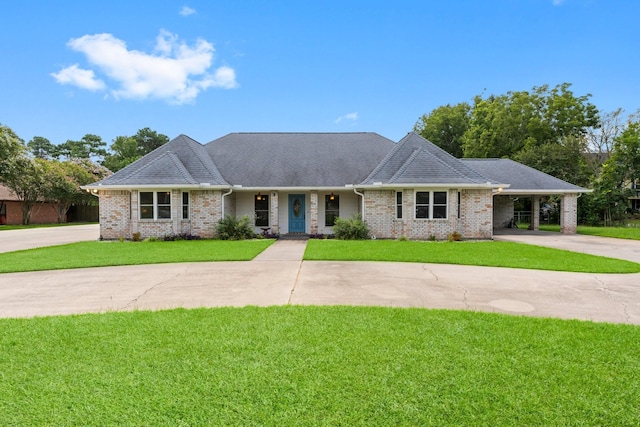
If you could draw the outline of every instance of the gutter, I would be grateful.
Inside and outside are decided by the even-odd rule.
[[[221,209],[221,218],[224,219],[225,215],[225,197],[229,195],[233,192],[233,188],[229,188],[229,190],[227,193],[223,193],[222,195],[221,204],[222,208]]]

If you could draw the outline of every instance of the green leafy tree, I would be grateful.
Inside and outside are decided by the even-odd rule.
[[[55,206],[56,210],[58,223],[65,222],[67,213],[70,207],[74,204],[86,204],[89,195],[79,187],[95,182],[98,179],[85,162],[69,161],[62,162],[58,161],[48,161],[42,163],[43,183],[42,194],[44,198]]]
[[[463,156],[463,138],[469,127],[471,118],[470,113],[471,107],[467,102],[454,105],[449,104],[436,108],[428,114],[423,115],[414,126],[414,131],[454,156],[459,158]]]
[[[46,159],[51,159],[57,157],[58,153],[57,147],[53,144],[46,138],[39,136],[35,136],[27,143],[27,147],[29,151],[35,158]]]
[[[508,92],[503,95],[486,97],[476,96],[472,108],[469,128],[464,136],[464,157],[512,157],[525,148],[538,147],[547,144],[559,144],[567,137],[583,138],[589,127],[597,126],[599,120],[597,108],[589,102],[590,95],[575,96],[571,90],[568,82],[550,89],[548,85],[534,87],[531,91]]]
[[[8,188],[12,190],[21,202],[22,212],[22,225],[29,225],[33,208],[42,198],[44,176],[42,163],[47,161],[40,159],[31,159],[25,155],[21,155],[10,159],[7,163],[7,169],[6,173],[2,175],[2,181]]]
[[[132,136],[118,136],[110,147],[110,153],[106,155],[103,164],[107,168],[112,171],[117,171],[132,163],[136,160],[168,142],[169,138],[166,135],[160,134],[148,128],[143,128],[138,131],[136,135]]]
[[[68,160],[73,159],[101,159],[107,155],[106,144],[101,137],[93,134],[86,134],[80,141],[68,140],[64,143],[59,145],[57,151],[57,157],[62,157]]]
[[[11,128],[0,123],[0,183],[3,177],[8,171],[10,161],[25,152],[25,147],[24,142]]]

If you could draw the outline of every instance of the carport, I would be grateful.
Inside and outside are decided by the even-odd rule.
[[[575,234],[577,229],[577,201],[581,194],[593,191],[564,181],[509,159],[461,159],[467,164],[492,181],[508,183],[509,186],[498,190],[494,193],[493,204],[493,228],[507,228],[514,218],[514,201],[518,198],[531,197],[531,226],[532,230],[538,230],[540,225],[540,200],[545,197],[554,196],[560,196],[560,208],[559,215],[561,232],[567,234]]]

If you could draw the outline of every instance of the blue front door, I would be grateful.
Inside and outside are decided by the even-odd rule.
[[[289,232],[292,233],[304,233],[306,229],[305,224],[305,194],[289,194]]]

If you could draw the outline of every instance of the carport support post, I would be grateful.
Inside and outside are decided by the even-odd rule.
[[[533,197],[532,195],[532,200],[531,207],[532,205],[531,220],[531,229],[535,231],[539,230],[540,216],[540,199],[538,196],[534,195]]]
[[[563,194],[561,201],[560,224],[560,229],[561,233],[566,234],[576,234],[577,230],[577,194]]]

